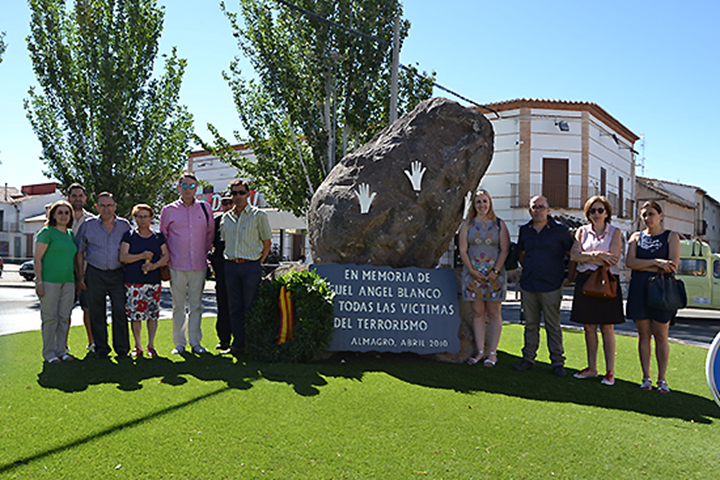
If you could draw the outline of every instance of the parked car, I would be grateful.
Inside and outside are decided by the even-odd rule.
[[[684,282],[687,294],[688,307],[711,309],[720,309],[720,255],[712,252],[708,244],[697,240],[691,241],[683,239],[680,243],[680,264],[675,275]]]
[[[19,274],[26,280],[30,281],[34,280],[35,276],[34,269],[34,260],[29,260],[31,261],[24,262],[21,266],[19,270]]]
[[[2,276],[4,265],[4,261],[1,256],[0,259],[0,277]]]

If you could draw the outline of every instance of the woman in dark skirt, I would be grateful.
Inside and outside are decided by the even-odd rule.
[[[679,263],[680,251],[679,237],[677,233],[664,229],[662,222],[663,216],[661,206],[652,200],[644,203],[641,209],[641,217],[646,226],[645,230],[633,233],[629,241],[626,265],[633,270],[628,295],[626,310],[627,317],[635,321],[638,330],[639,346],[639,354],[643,376],[641,387],[644,390],[653,390],[650,375],[651,341],[655,337],[656,356],[658,367],[658,375],[657,390],[662,393],[670,393],[665,377],[669,354],[669,344],[668,340],[669,324],[675,312],[660,311],[647,305],[647,281],[659,272],[675,272]]]
[[[621,287],[620,289],[618,262],[622,252],[622,240],[620,230],[610,224],[612,210],[607,198],[600,196],[594,196],[585,203],[584,210],[586,217],[591,223],[578,229],[571,254],[571,260],[578,263],[571,317],[572,321],[584,325],[588,366],[579,372],[575,373],[574,377],[579,379],[594,378],[598,376],[597,362],[598,340],[597,330],[599,326],[602,335],[606,366],[606,374],[600,383],[610,386],[615,384],[614,371],[616,346],[614,332],[614,325],[624,322]],[[582,293],[583,287],[590,275],[604,263],[608,267],[609,271],[617,280],[617,294],[615,298],[600,298],[587,296]]]

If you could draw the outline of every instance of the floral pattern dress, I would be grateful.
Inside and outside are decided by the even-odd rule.
[[[487,226],[483,226],[482,222],[476,222],[472,220],[468,228],[468,256],[473,266],[485,275],[490,273],[500,252],[500,220],[493,221]],[[506,281],[506,273],[503,265],[496,279],[491,282],[481,282],[470,275],[467,268],[463,268],[463,298],[467,301],[480,301],[501,302],[505,300],[507,290]]]

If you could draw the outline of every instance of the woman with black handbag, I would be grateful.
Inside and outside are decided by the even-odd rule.
[[[597,330],[599,326],[602,335],[606,366],[606,374],[600,383],[611,386],[615,383],[614,371],[616,346],[615,348],[614,324],[624,323],[622,300],[622,293],[620,287],[618,262],[622,253],[621,231],[610,223],[613,208],[604,196],[593,196],[586,202],[584,208],[585,216],[591,223],[578,229],[571,253],[571,260],[578,263],[571,317],[571,321],[584,325],[588,366],[579,372],[575,373],[574,377],[579,379],[594,378],[598,376],[597,362],[598,340]]]
[[[626,310],[627,318],[634,320],[637,326],[639,342],[638,348],[643,377],[641,388],[645,390],[653,390],[650,375],[651,341],[654,336],[658,371],[657,390],[662,393],[670,393],[665,377],[669,354],[669,344],[668,340],[669,324],[675,312],[657,309],[651,306],[648,301],[648,283],[660,273],[674,273],[679,263],[680,249],[679,237],[677,233],[664,229],[662,222],[663,216],[661,206],[656,201],[648,201],[643,204],[640,211],[646,229],[632,234],[629,241],[626,265],[633,270],[628,295]]]

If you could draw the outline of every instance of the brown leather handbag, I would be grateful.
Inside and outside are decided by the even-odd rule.
[[[607,266],[603,263],[590,275],[583,286],[582,292],[585,296],[600,298],[615,298],[617,295],[617,278],[609,272]]]

